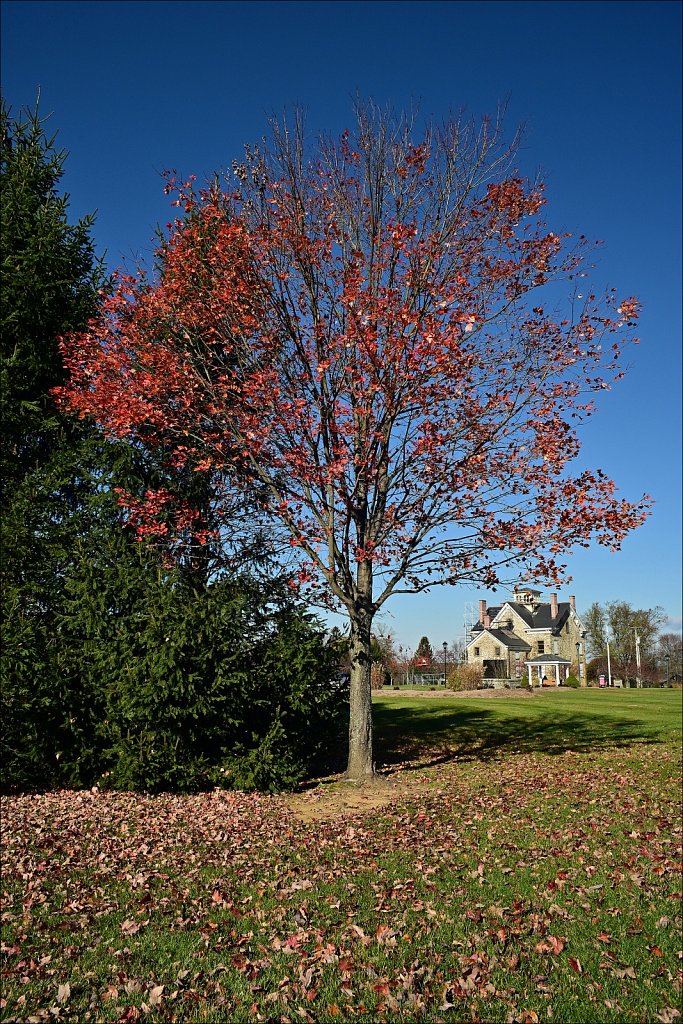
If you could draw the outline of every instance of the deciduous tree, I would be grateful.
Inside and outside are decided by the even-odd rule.
[[[626,676],[637,676],[636,640],[640,646],[641,668],[645,669],[648,661],[653,668],[660,626],[666,618],[660,606],[653,609],[635,609],[630,603],[623,601],[610,601],[603,605],[595,603],[588,609],[584,619],[588,647],[595,658],[606,655],[608,642],[612,669]]]
[[[411,120],[359,106],[353,130],[308,152],[302,123],[273,122],[270,141],[248,151],[227,184],[167,183],[181,212],[161,249],[156,277],[121,277],[99,320],[63,345],[72,380],[61,400],[78,415],[93,417],[111,433],[166,452],[170,463],[208,476],[216,493],[229,501],[240,486],[259,486],[263,513],[286,530],[300,561],[299,580],[304,590],[316,585],[349,615],[352,670],[348,776],[359,781],[372,774],[371,645],[373,618],[393,594],[464,582],[489,588],[512,577],[558,582],[567,551],[594,541],[613,548],[646,516],[648,502],[621,500],[603,471],[569,472],[581,446],[575,428],[592,413],[596,397],[622,375],[618,357],[636,322],[639,304],[632,298],[597,297],[585,282],[587,241],[569,249],[568,236],[548,229],[542,221],[544,187],[517,175],[497,124],[455,121],[418,132]],[[141,531],[149,533],[168,495],[150,492],[136,510]],[[187,524],[192,510],[179,509],[178,525]]]
[[[595,601],[586,611],[582,617],[586,632],[586,644],[591,657],[596,658],[606,653],[608,638],[608,626],[605,608]]]
[[[660,666],[668,671],[668,675],[670,679],[676,677],[679,681],[683,673],[683,639],[680,633],[664,633],[660,635],[658,642],[658,650]]]

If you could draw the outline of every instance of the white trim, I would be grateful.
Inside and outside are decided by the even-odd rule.
[[[523,617],[513,606],[513,603],[509,602],[505,602],[500,609],[492,621],[498,621],[502,619],[506,620],[513,616],[517,618],[522,622],[526,622]],[[508,609],[507,613],[504,612]]]
[[[579,632],[585,633],[585,628],[583,623],[581,619],[575,609],[571,609],[570,614],[570,618],[573,618],[578,628]]]

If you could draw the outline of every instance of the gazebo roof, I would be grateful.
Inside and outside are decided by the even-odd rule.
[[[526,665],[571,665],[571,660],[555,655],[543,654],[527,660]]]

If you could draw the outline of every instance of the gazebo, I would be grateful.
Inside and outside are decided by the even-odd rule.
[[[571,661],[554,654],[539,655],[527,661],[526,666],[528,671],[529,687],[533,688],[534,684],[533,677],[533,668],[537,669],[538,687],[542,686],[542,679],[548,676],[548,669],[554,669],[555,685],[560,686],[562,681],[560,678],[560,669],[563,668],[563,680],[567,677],[569,669],[571,665]]]

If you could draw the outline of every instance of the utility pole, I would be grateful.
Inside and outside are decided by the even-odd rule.
[[[637,688],[642,688],[641,669],[640,644],[641,639],[636,629],[634,631],[635,635],[636,665],[636,682]]]

